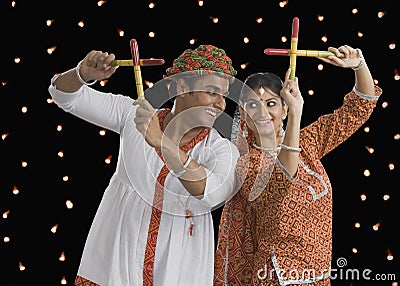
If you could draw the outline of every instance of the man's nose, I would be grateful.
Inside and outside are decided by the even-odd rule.
[[[220,95],[218,95],[215,100],[214,104],[214,108],[215,107],[223,111],[225,110],[226,106],[226,104],[224,96]]]

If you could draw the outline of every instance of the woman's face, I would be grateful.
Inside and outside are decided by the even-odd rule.
[[[248,127],[257,137],[270,136],[274,135],[277,136],[282,127],[282,121],[286,118],[287,112],[287,105],[283,105],[282,101],[279,95],[276,94],[266,87],[262,87],[251,90],[254,92],[249,92],[246,100],[244,103],[244,115]]]

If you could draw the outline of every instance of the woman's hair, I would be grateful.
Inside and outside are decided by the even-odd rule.
[[[276,94],[280,96],[280,91],[283,86],[283,81],[275,74],[266,72],[264,73],[254,73],[248,76],[245,81],[240,94],[239,102],[243,107],[243,103],[247,100],[248,95],[254,90],[262,87],[266,87]],[[281,99],[284,106],[285,103],[282,97]]]

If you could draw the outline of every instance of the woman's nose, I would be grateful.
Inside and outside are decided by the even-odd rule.
[[[261,105],[259,109],[260,116],[263,118],[270,118],[270,115],[268,111],[266,106],[265,105]]]

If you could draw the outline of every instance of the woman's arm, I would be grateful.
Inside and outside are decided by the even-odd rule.
[[[345,68],[353,68],[355,76],[355,84],[353,90],[345,95],[342,106],[338,108],[331,113],[320,116],[317,121],[302,129],[301,133],[304,143],[309,145],[316,149],[318,158],[321,158],[340,144],[346,140],[360,128],[369,118],[377,104],[377,100],[382,93],[382,89],[374,85],[373,79],[365,59],[362,54],[361,50],[345,45],[337,49],[330,47],[328,50],[338,55],[325,58],[318,58],[321,60],[328,63]],[[346,57],[339,57],[341,52]]]
[[[299,88],[297,76],[293,81],[289,79],[291,69],[289,68],[285,76],[285,80],[283,84],[283,88],[280,92],[281,97],[283,98],[288,109],[286,130],[283,141],[280,145],[281,149],[278,158],[280,162],[291,177],[295,177],[298,167],[299,154],[301,150],[299,147],[300,135],[300,127],[304,101]]]
[[[374,84],[372,76],[365,59],[360,49],[355,49],[347,45],[344,45],[338,48],[330,47],[327,49],[337,55],[336,56],[322,57],[317,58],[331,64],[337,66],[345,68],[352,68],[355,73],[355,88],[363,94],[368,95],[375,96]],[[344,54],[344,57],[340,57],[339,54]]]

